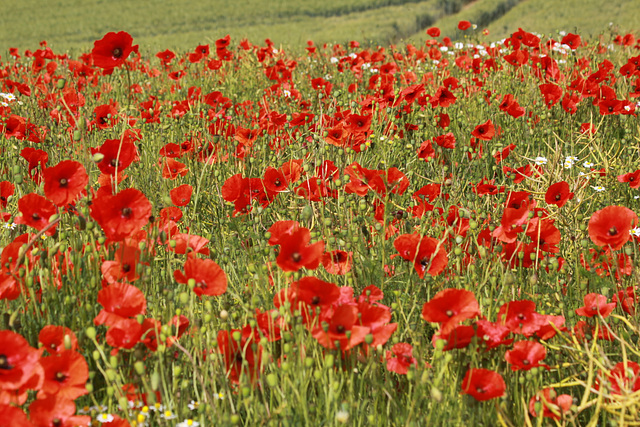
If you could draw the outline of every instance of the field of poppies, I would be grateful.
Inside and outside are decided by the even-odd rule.
[[[590,41],[572,32],[549,39],[520,29],[507,39],[488,44],[470,36],[454,43],[433,26],[424,45],[363,47],[355,40],[343,46],[308,43],[303,55],[294,55],[266,40],[260,44],[225,37],[187,52],[162,51],[146,58],[128,32],[110,32],[79,58],[53,51],[43,42],[37,50],[12,49],[0,59],[0,197],[2,226],[0,236],[0,426],[417,425],[608,425],[640,425],[640,329],[638,303],[640,224],[637,217],[640,182],[640,44],[636,34],[609,34]],[[462,20],[457,26],[461,33],[474,26]]]

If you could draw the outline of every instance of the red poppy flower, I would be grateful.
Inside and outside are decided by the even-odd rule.
[[[193,186],[186,184],[184,184],[171,190],[170,191],[170,197],[173,204],[177,206],[186,206],[190,202],[193,191]]]
[[[176,57],[175,53],[168,49],[167,50],[160,52],[156,53],[156,57],[160,59],[161,62],[165,67],[169,65],[174,58]]]
[[[529,406],[529,413],[535,417],[541,415],[546,418],[550,418],[554,420],[560,420],[563,413],[567,413],[570,411],[573,404],[573,398],[567,394],[557,395],[556,391],[552,388],[545,388],[530,399]],[[536,409],[536,404],[540,403],[543,412],[540,415]]]
[[[512,332],[507,327],[498,323],[491,322],[485,319],[476,320],[477,331],[476,329],[476,335],[485,345],[487,351],[502,345],[509,345],[513,342],[513,338],[507,340],[507,336]]]
[[[9,405],[10,404],[0,404],[0,418],[3,427],[33,427],[34,425],[30,422],[25,413],[21,408]]]
[[[138,341],[146,346],[149,350],[153,352],[157,351],[158,346],[161,342],[160,337],[160,330],[162,326],[161,322],[155,319],[151,318],[146,318],[140,326],[140,335]]]
[[[175,179],[179,176],[184,177],[189,171],[186,165],[174,159],[170,158],[165,158],[161,161],[162,169],[162,177],[166,179]]]
[[[2,181],[0,184],[0,206],[2,209],[6,209],[9,197],[13,195],[15,190],[15,186],[11,182],[7,181]]]
[[[116,349],[132,349],[135,345],[139,343],[143,333],[142,325],[135,319],[129,319],[121,318],[108,325],[109,328],[106,334],[106,343],[110,346]]]
[[[573,199],[574,193],[570,191],[570,187],[566,181],[563,181],[550,185],[545,194],[545,202],[549,204],[553,204],[559,207],[559,208],[565,205],[567,201]]]
[[[104,157],[97,165],[102,173],[110,175],[114,175],[123,171],[137,158],[137,149],[134,143],[128,140],[112,139],[107,139],[98,149],[92,148],[91,150],[92,154],[101,153]]]
[[[72,330],[63,326],[48,325],[42,328],[38,336],[38,341],[42,346],[45,349],[51,354],[58,353],[65,350],[77,350],[78,345],[76,336]],[[66,348],[65,343],[65,339],[67,339],[69,343],[69,348]]]
[[[508,350],[505,354],[505,359],[511,366],[512,371],[522,370],[527,371],[535,367],[541,366],[546,367],[546,365],[540,363],[546,356],[546,350],[543,345],[535,341],[521,341],[514,343],[512,350]]]
[[[227,278],[220,266],[210,259],[188,258],[184,265],[184,273],[179,270],[174,271],[174,278],[179,283],[188,284],[191,278],[194,282],[193,292],[200,296],[204,295],[209,296],[214,296],[223,294],[227,288]]]
[[[273,246],[276,245],[280,245],[282,241],[286,240],[286,236],[291,234],[296,231],[300,228],[298,221],[276,221],[267,231],[270,235],[269,239],[268,244]]]
[[[73,400],[88,393],[85,385],[89,377],[89,370],[88,365],[83,356],[78,352],[71,350],[64,350],[57,354],[41,358],[40,362],[44,369],[45,375],[45,379],[43,385],[38,394],[38,398],[41,398],[53,395]]]
[[[561,43],[561,44],[568,45],[572,50],[576,50],[580,45],[581,47],[581,38],[580,36],[575,34],[569,33],[562,38]]]
[[[44,151],[39,149],[35,149],[31,147],[26,147],[21,150],[20,155],[22,157],[28,162],[28,173],[30,178],[39,183],[41,178],[40,171],[33,172],[33,170],[40,166],[40,170],[44,170],[48,161],[48,153]]]
[[[77,161],[67,160],[59,163],[55,166],[44,169],[43,173],[44,181],[44,192],[46,197],[58,206],[64,206],[74,201],[83,191],[88,182],[88,176],[83,165]]]
[[[431,140],[427,140],[423,142],[422,142],[421,146],[417,149],[417,154],[418,158],[426,160],[430,158],[435,158],[436,154],[432,144]]]
[[[465,348],[470,344],[476,334],[473,326],[467,325],[457,325],[445,332],[441,331],[433,335],[432,342],[435,348],[437,340],[445,340],[445,345],[442,351],[448,351],[454,349]]]
[[[600,315],[604,318],[608,317],[617,305],[616,302],[607,303],[607,297],[603,295],[595,293],[591,293],[584,296],[584,306],[577,309],[575,311],[579,316],[592,317]]]
[[[286,299],[292,303],[291,307],[292,311],[301,310],[305,322],[310,322],[318,313],[318,307],[320,310],[320,314],[324,312],[340,299],[340,290],[336,284],[328,282],[312,277],[304,277],[291,285],[286,295]],[[277,294],[273,301],[278,308],[282,303],[281,298]]]
[[[126,245],[119,246],[115,253],[115,259],[112,261],[104,261],[101,267],[101,271],[105,282],[111,284],[124,279],[130,282],[136,281],[139,277],[140,268],[138,266],[140,259],[141,251],[138,245]]]
[[[497,372],[485,369],[472,368],[467,371],[461,385],[462,387],[462,394],[468,394],[475,398],[478,401],[485,401],[503,396],[505,393],[506,385],[501,375]]]
[[[3,390],[11,391],[20,389],[32,376],[38,368],[40,352],[30,346],[26,339],[19,334],[8,330],[2,330],[0,333],[0,391]]]
[[[105,195],[95,198],[90,208],[90,213],[92,217],[102,228],[106,236],[109,241],[121,241],[137,232],[148,223],[151,212],[151,204],[144,194],[140,191],[134,188],[130,188],[121,191],[114,196]]]
[[[441,147],[450,149],[454,149],[456,145],[456,142],[455,137],[453,133],[450,132],[444,135],[438,136],[433,139],[436,144]]]
[[[160,218],[162,223],[166,223],[170,221],[176,223],[181,220],[183,216],[183,212],[178,207],[174,206],[170,206],[163,208],[160,212]]]
[[[431,300],[424,304],[422,312],[422,318],[428,322],[439,323],[443,333],[447,333],[451,329],[464,320],[473,318],[480,315],[479,305],[473,292],[461,289],[446,289],[437,293]]]
[[[448,262],[448,257],[445,250],[437,239],[426,236],[422,237],[416,234],[406,234],[397,237],[394,242],[394,246],[399,253],[401,257],[408,261],[414,262],[414,267],[420,278],[424,278],[425,273],[435,276],[441,273],[445,268]]]
[[[91,424],[91,416],[84,416],[74,415],[76,411],[76,406],[74,402],[61,396],[52,395],[44,399],[37,399],[29,405],[28,411],[30,415],[31,422],[37,426],[53,426],[68,427],[86,425]]]
[[[413,366],[417,367],[417,361],[412,354],[413,347],[407,343],[396,343],[391,349],[391,351],[386,351],[386,359],[387,361],[386,366],[389,371],[402,375],[406,375],[410,367]]]
[[[97,301],[103,308],[94,319],[94,325],[100,325],[105,324],[109,326],[116,324],[120,320],[145,314],[146,310],[146,299],[142,291],[133,285],[121,283],[115,283],[105,287],[99,291]]]
[[[343,275],[349,272],[352,268],[353,256],[353,252],[347,252],[340,250],[335,250],[333,251],[324,253],[322,259],[322,263],[326,271],[330,274]]]
[[[506,147],[501,151],[496,153],[494,156],[497,165],[509,156],[512,150],[516,148],[516,144],[510,144],[510,145]]]
[[[441,33],[440,29],[437,27],[430,27],[426,32],[429,36],[434,37],[439,37]]]
[[[357,307],[350,305],[341,305],[335,309],[330,317],[323,322],[325,326],[319,325],[314,329],[312,334],[323,347],[334,350],[338,348],[343,351],[347,351],[363,342],[365,337],[371,330],[367,327],[359,326],[358,311]]]
[[[118,121],[118,111],[114,105],[110,104],[106,104],[98,106],[94,109],[95,118],[92,122],[99,129],[107,129],[113,127]]]
[[[263,183],[267,191],[271,193],[276,193],[283,192],[287,191],[288,182],[283,173],[278,169],[272,167],[268,167],[264,174]]]
[[[0,127],[0,132],[4,133],[6,138],[14,137],[20,140],[24,139],[26,135],[26,118],[13,114],[11,114],[4,122]]]
[[[628,314],[632,316],[635,314],[635,306],[638,300],[638,296],[635,291],[637,287],[630,286],[625,289],[618,291],[612,298],[612,302],[619,303],[622,309]]]
[[[552,315],[542,315],[544,319],[544,325],[539,328],[535,335],[540,339],[546,341],[554,337],[557,333],[557,331],[565,331],[568,329],[564,326],[565,320],[564,316],[560,315],[556,316]]]
[[[470,22],[465,20],[461,20],[458,24],[458,29],[464,31],[470,28],[471,27],[471,23]]]
[[[535,303],[528,300],[522,300],[520,301],[513,301],[506,303],[500,307],[497,318],[499,323],[508,327],[513,333],[522,334],[526,336],[530,336],[537,332],[543,325],[546,325],[546,319],[540,314],[535,311]]]
[[[636,170],[636,171],[621,175],[617,176],[617,180],[620,182],[628,182],[630,187],[635,189],[640,188],[640,169]]]
[[[433,96],[431,97],[429,101],[433,108],[440,107],[445,108],[455,103],[457,99],[455,95],[451,91],[445,87],[441,86],[437,90]]]
[[[380,304],[371,304],[367,302],[360,302],[358,305],[358,310],[360,318],[361,326],[368,327],[373,338],[371,343],[369,345],[372,347],[376,347],[380,345],[384,345],[390,338],[392,334],[396,331],[398,324],[396,323],[389,323],[391,320],[391,310],[387,307]]]
[[[620,362],[615,365],[613,369],[606,375],[611,387],[611,393],[615,395],[628,395],[640,390],[640,366],[637,362],[629,361],[625,362]]]
[[[34,193],[29,193],[20,198],[18,202],[18,208],[22,215],[15,218],[14,222],[17,224],[22,224],[30,226],[38,230],[41,230],[50,225],[49,218],[58,212],[55,205],[44,197]],[[57,225],[48,230],[45,234],[52,235],[55,233]]]
[[[324,249],[324,242],[320,241],[313,244],[309,244],[311,237],[310,231],[304,227],[292,233],[284,236],[281,240],[280,247],[280,251],[276,260],[278,266],[284,271],[297,271],[303,267],[313,270],[319,266]]]
[[[490,140],[494,137],[495,133],[495,128],[491,120],[484,123],[479,125],[472,131],[472,135],[477,138],[486,141]]]
[[[194,257],[198,254],[206,256],[209,256],[210,252],[209,248],[207,246],[209,240],[201,236],[181,233],[177,233],[173,235],[173,239],[176,243],[175,247],[170,248],[175,254],[187,254],[188,257]]]
[[[540,91],[544,98],[546,104],[549,109],[554,105],[561,100],[563,94],[563,90],[558,84],[550,83],[546,83],[539,86]]]
[[[117,33],[113,32],[109,32],[101,39],[94,42],[94,47],[91,53],[93,60],[95,66],[102,68],[109,69],[121,66],[129,56],[131,52],[137,49],[137,45],[132,47],[133,38],[126,32],[122,31]]]
[[[593,213],[588,225],[588,229],[589,235],[594,244],[601,246],[607,246],[614,250],[618,250],[629,240],[630,236],[629,231],[638,223],[638,217],[633,211],[626,207],[613,205],[600,210]]]
[[[238,383],[242,374],[248,375],[251,380],[255,381],[259,372],[258,368],[261,366],[262,347],[256,341],[251,327],[247,325],[241,330],[219,331],[217,337],[219,351],[223,356],[225,363],[229,380],[234,383]]]
[[[279,340],[282,338],[280,330],[286,328],[286,324],[283,316],[280,315],[277,309],[274,309],[263,312],[256,308],[256,313],[255,315],[257,326],[263,336],[270,342],[274,342]]]

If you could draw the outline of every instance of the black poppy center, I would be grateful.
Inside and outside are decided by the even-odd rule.
[[[61,178],[59,181],[60,186],[62,187],[66,187],[68,183],[68,180],[65,178]]]
[[[292,260],[297,263],[301,261],[302,257],[299,252],[294,252],[291,256]]]
[[[124,265],[123,263],[122,270],[123,272],[127,273],[131,270],[131,266],[127,263],[125,263]]]
[[[61,372],[57,372],[55,375],[55,380],[59,382],[63,382],[68,378],[65,374]]]
[[[0,369],[7,370],[9,370],[13,368],[13,366],[9,363],[8,358],[8,357],[4,355],[0,355]]]
[[[617,228],[614,226],[613,226],[609,229],[608,234],[611,236],[613,236],[617,234],[618,232]]]
[[[452,317],[454,313],[453,312],[452,310],[447,310],[445,313],[448,317]]]
[[[339,325],[336,327],[336,331],[341,334],[345,332],[345,327],[343,325]]]
[[[33,213],[32,215],[32,219],[35,221],[39,221],[41,218],[39,214],[37,213]]]
[[[316,295],[312,297],[311,302],[312,305],[315,305],[319,304],[321,299],[320,298],[318,295]]]
[[[557,195],[556,193],[555,200],[557,201],[561,200],[562,197],[560,193],[558,193]]]
[[[121,58],[123,54],[123,52],[122,48],[118,47],[115,47],[112,52],[112,56],[115,58]]]
[[[123,216],[127,218],[130,217],[132,213],[132,209],[130,207],[126,207],[121,210],[122,217]]]

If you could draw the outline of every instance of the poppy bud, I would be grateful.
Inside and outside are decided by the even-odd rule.
[[[153,391],[159,390],[158,389],[160,381],[160,377],[158,373],[154,371],[151,375],[150,379],[151,384],[150,384]]]
[[[325,367],[329,368],[333,367],[334,361],[334,356],[331,354],[327,354],[325,358]]]
[[[144,366],[143,362],[139,361],[138,361],[134,363],[134,368],[137,374],[139,375],[143,375],[144,373]]]

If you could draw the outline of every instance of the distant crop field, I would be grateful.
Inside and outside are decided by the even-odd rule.
[[[321,3],[290,0],[265,1],[261,0],[239,0],[231,2],[196,0],[187,3],[177,0],[160,1],[145,0],[133,2],[124,0],[100,1],[61,0],[48,2],[46,13],[33,13],[41,10],[44,2],[37,0],[10,0],[0,2],[0,15],[12,19],[5,19],[0,30],[0,52],[5,52],[10,47],[36,47],[39,42],[45,40],[56,49],[88,49],[97,37],[109,31],[124,30],[132,34],[140,45],[152,48],[167,48],[188,49],[199,44],[213,41],[227,34],[239,39],[245,37],[259,41],[269,38],[276,44],[301,44],[310,39],[319,42],[341,41],[355,38],[384,43],[400,35],[408,35],[420,30],[420,15],[430,14],[436,17],[444,13],[442,2],[438,0],[329,0]]]
[[[9,48],[34,49],[44,40],[56,51],[85,52],[91,49],[93,41],[105,32],[123,30],[132,34],[139,45],[150,52],[168,48],[185,51],[201,44],[210,43],[228,34],[235,40],[246,38],[254,42],[261,42],[268,38],[276,44],[302,50],[309,39],[317,43],[343,43],[354,40],[370,45],[409,42],[420,45],[427,37],[424,30],[432,26],[439,26],[446,37],[459,38],[473,33],[462,33],[457,30],[459,20],[468,20],[477,26],[477,32],[488,28],[490,40],[506,37],[521,27],[540,33],[552,34],[560,30],[596,34],[607,29],[610,23],[625,31],[640,28],[640,2],[625,0],[572,0],[560,2],[552,0],[329,0],[322,2],[287,0],[239,0],[232,2],[193,0],[187,3],[179,0],[142,0],[134,2],[123,0],[102,1],[56,0],[44,3],[40,0],[5,0],[0,3],[0,16],[4,17],[0,30],[0,55],[6,54]]]

